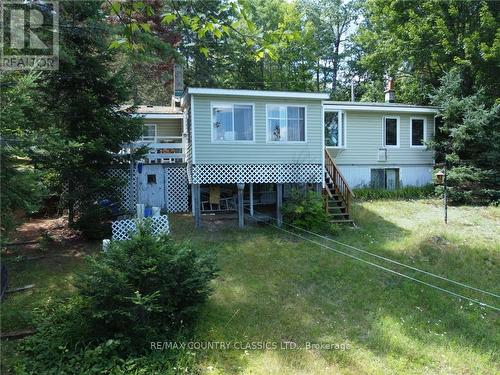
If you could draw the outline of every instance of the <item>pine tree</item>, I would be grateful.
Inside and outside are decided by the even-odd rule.
[[[114,56],[107,39],[109,28],[104,21],[104,15],[98,2],[65,1],[60,4],[60,62],[59,69],[49,74],[45,79],[39,96],[40,106],[44,107],[47,117],[40,120],[40,125],[46,129],[41,133],[39,141],[41,146],[34,156],[39,166],[52,172],[54,182],[60,191],[67,186],[65,204],[69,212],[69,224],[74,224],[76,203],[83,218],[86,211],[91,210],[94,200],[104,196],[112,196],[118,181],[109,177],[107,173],[110,168],[121,161],[117,155],[123,144],[138,138],[140,134],[140,121],[120,110],[120,105],[128,99],[127,83],[120,72],[113,74],[109,68]]]
[[[456,203],[467,203],[486,204],[500,201],[500,104],[491,102],[485,95],[483,89],[471,95],[464,94],[464,80],[461,73],[458,69],[454,69],[441,79],[441,85],[432,96],[432,103],[440,107],[440,115],[443,125],[439,127],[437,136],[432,145],[436,151],[438,160],[445,160],[449,168],[448,182],[450,187],[450,198]]]

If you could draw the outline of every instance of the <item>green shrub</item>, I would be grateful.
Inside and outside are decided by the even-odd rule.
[[[78,278],[76,284],[80,295],[87,299],[91,312],[89,318],[94,331],[94,336],[103,339],[113,338],[117,335],[133,338],[137,341],[144,337],[149,343],[152,337],[170,335],[192,319],[201,303],[205,301],[211,291],[209,283],[215,276],[215,262],[213,257],[203,256],[185,244],[178,244],[167,236],[157,237],[152,236],[147,228],[141,228],[138,234],[128,241],[112,242],[106,255],[91,258],[89,270]]]
[[[104,208],[96,205],[92,205],[83,211],[73,225],[74,228],[82,232],[83,236],[90,240],[94,240],[106,238],[111,238],[111,212],[108,208]]]
[[[399,199],[404,200],[419,199],[430,198],[436,195],[434,186],[431,184],[420,187],[410,186],[403,187],[393,190],[382,189],[372,188],[367,187],[354,189],[353,191],[355,195],[356,199],[363,200]]]
[[[23,351],[26,357],[22,371],[33,373],[63,373],[78,368],[80,373],[101,373],[128,363],[132,366],[128,361],[148,354],[151,341],[175,341],[179,336],[188,334],[200,306],[211,293],[210,282],[215,276],[215,258],[210,254],[202,255],[184,243],[176,243],[167,236],[153,237],[148,228],[140,228],[138,234],[128,241],[112,242],[107,253],[89,258],[89,266],[87,271],[79,275],[75,283],[77,294],[68,300],[52,302],[38,314],[37,333],[26,340]]]
[[[500,174],[493,171],[488,171],[465,165],[461,165],[448,169],[447,174],[448,193],[449,203],[458,205],[462,204],[485,205],[489,204],[498,205],[500,201]],[[443,193],[443,187],[439,186],[436,190],[441,197]]]
[[[313,191],[296,189],[292,189],[289,197],[283,206],[283,213],[285,222],[304,229],[316,232],[336,232],[335,227],[330,223],[330,219],[324,208],[323,198],[320,193]]]

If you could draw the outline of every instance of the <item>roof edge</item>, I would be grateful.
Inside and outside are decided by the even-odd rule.
[[[402,112],[425,113],[432,113],[436,114],[440,111],[438,107],[430,106],[422,106],[409,104],[391,103],[355,102],[324,101],[323,100],[323,105],[325,108],[336,109],[350,110],[367,111],[383,111]]]
[[[311,93],[303,92],[281,91],[252,90],[244,89],[231,89],[209,88],[203,88],[190,87],[186,90],[188,94],[214,95],[241,96],[275,97],[282,98],[315,99],[324,100],[330,97],[328,93]]]

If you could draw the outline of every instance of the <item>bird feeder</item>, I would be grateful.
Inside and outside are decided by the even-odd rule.
[[[444,180],[445,174],[444,175],[443,171],[440,171],[436,173],[436,184],[438,185],[442,185],[444,184]]]

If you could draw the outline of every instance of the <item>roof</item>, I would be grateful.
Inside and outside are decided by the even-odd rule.
[[[316,99],[320,100],[329,99],[329,93],[313,93],[303,92],[281,91],[250,90],[244,89],[230,89],[208,88],[198,88],[190,87],[187,91],[188,94],[216,95],[235,96],[244,96],[267,97],[287,98],[306,99]]]
[[[397,103],[389,103],[359,102],[352,102],[330,101],[323,101],[323,105],[328,109],[336,109],[351,110],[364,111],[385,112],[389,111],[398,112],[423,113],[433,114],[437,114],[439,111],[438,107],[428,106],[422,106],[409,104]]]
[[[183,118],[183,109],[178,107],[166,106],[139,105],[141,106],[135,106],[133,113],[134,115],[139,116],[146,118],[153,119],[162,119]],[[122,105],[120,108],[125,111],[131,111],[134,106],[130,105]]]
[[[169,106],[163,106],[143,105],[135,106],[134,113],[141,114],[182,114],[182,108]],[[123,111],[134,107],[131,105],[124,105],[120,107]]]

